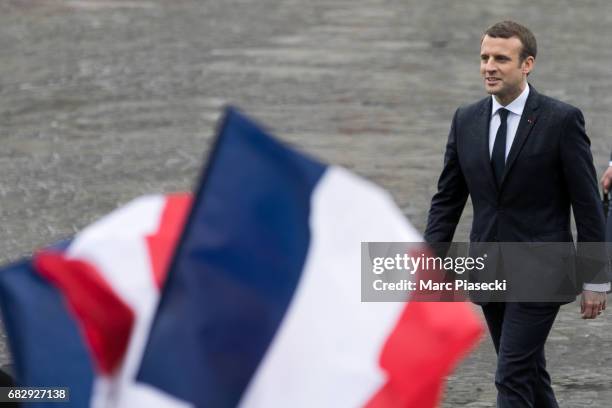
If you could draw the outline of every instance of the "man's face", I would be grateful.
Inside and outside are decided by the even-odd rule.
[[[524,89],[526,85],[526,77],[533,67],[534,60],[531,56],[520,62],[520,54],[522,47],[521,41],[517,37],[506,38],[495,38],[485,35],[481,44],[481,53],[480,72],[483,78],[486,92],[495,96],[502,105],[506,105],[516,98]]]

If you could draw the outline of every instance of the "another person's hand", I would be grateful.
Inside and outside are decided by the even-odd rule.
[[[588,290],[583,290],[581,298],[581,313],[583,319],[595,319],[606,308],[607,302],[607,293],[603,292],[596,292]]]
[[[601,180],[601,184],[603,188],[606,193],[610,191],[612,188],[612,166],[610,166],[605,172],[602,177]]]

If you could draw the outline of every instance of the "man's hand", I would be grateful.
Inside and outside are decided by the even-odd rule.
[[[612,187],[612,166],[610,166],[603,175],[601,179],[601,184],[604,190],[605,193],[609,192]]]
[[[607,300],[607,293],[603,292],[596,292],[588,290],[583,290],[581,298],[581,313],[583,319],[595,319],[606,308]]]

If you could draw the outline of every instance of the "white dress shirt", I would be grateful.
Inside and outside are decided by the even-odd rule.
[[[502,106],[492,95],[492,114],[489,129],[489,149],[490,157],[492,156],[493,148],[498,128],[502,122],[498,110],[504,108],[509,111],[507,118],[507,128],[506,143],[505,158],[507,158],[513,142],[515,138],[521,116],[523,112],[529,93],[529,87],[527,84],[525,88],[519,96],[509,104],[506,106]]]
[[[518,97],[506,106],[501,105],[492,94],[492,112],[489,127],[489,153],[491,158],[497,132],[501,123],[501,119],[499,113],[499,109],[504,108],[509,111],[507,118],[507,130],[505,156],[507,160],[512,144],[514,141],[520,120],[522,114],[529,94],[529,86],[526,84],[525,88]],[[610,291],[611,283],[607,282],[602,284],[584,283],[582,289],[598,292],[605,292]],[[612,160],[610,164],[612,167]]]

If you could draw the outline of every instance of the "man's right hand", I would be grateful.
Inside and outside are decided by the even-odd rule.
[[[601,184],[603,188],[605,193],[608,193],[612,187],[612,166],[610,166],[603,175],[601,179]]]

